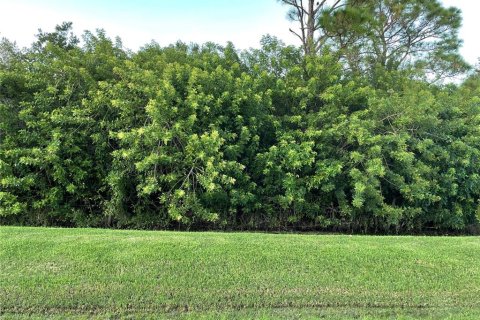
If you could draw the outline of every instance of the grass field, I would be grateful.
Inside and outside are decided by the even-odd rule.
[[[5,227],[0,227],[0,317],[7,319],[44,319],[131,318],[237,319],[248,318],[274,319],[278,318],[379,319],[480,319],[480,237],[391,237],[241,233],[196,233]]]

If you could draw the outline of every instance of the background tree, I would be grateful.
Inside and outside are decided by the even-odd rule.
[[[458,32],[461,25],[461,12],[455,8],[445,8],[438,0],[348,0],[344,1],[280,0],[281,3],[289,7],[288,19],[297,22],[299,26],[298,30],[289,30],[300,39],[305,55],[317,53],[326,45],[336,51],[347,69],[357,74],[364,73],[370,74],[374,82],[381,82],[378,78],[383,71],[389,72],[401,70],[415,70],[417,75],[425,75],[432,81],[455,76],[466,71],[469,67],[458,52],[462,41],[458,38]]]
[[[73,22],[63,22],[63,23],[55,27],[55,31],[51,32],[45,32],[40,29],[39,28],[37,36],[37,40],[34,44],[34,47],[39,48],[43,48],[47,43],[53,44],[59,47],[67,49],[72,49],[76,47],[80,42],[77,36],[73,34],[72,30]]]
[[[442,79],[456,75],[467,70],[468,66],[459,53],[461,41],[458,37],[458,32],[461,25],[461,12],[456,8],[445,8],[438,0],[349,0],[343,9],[323,18],[320,25],[326,30],[325,34],[330,35],[330,43],[337,49],[350,70],[365,72],[380,69],[387,71],[396,71],[402,69],[414,69],[435,79]]]
[[[320,18],[325,15],[329,15],[343,6],[343,0],[277,0],[288,7],[289,5],[289,10],[287,14],[288,19],[299,24],[299,31],[289,30],[300,39],[305,55],[313,54],[319,51],[322,46],[327,40],[328,36],[324,31],[320,22]]]

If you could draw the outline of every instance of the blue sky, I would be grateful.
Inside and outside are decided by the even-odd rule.
[[[0,36],[16,41],[19,46],[28,46],[33,40],[38,28],[45,30],[52,30],[56,24],[66,21],[73,21],[75,33],[80,34],[85,30],[105,29],[110,37],[121,36],[125,47],[135,50],[154,39],[163,46],[178,41],[202,43],[210,40],[222,44],[231,41],[239,48],[258,47],[261,36],[268,33],[277,36],[289,44],[298,44],[297,39],[287,31],[291,26],[285,17],[287,9],[274,0],[95,0],[0,0]],[[469,62],[476,63],[480,53],[480,44],[477,34],[480,30],[480,20],[477,13],[480,12],[480,0],[442,0],[446,6],[458,6],[463,11],[464,23],[460,36],[465,40],[462,53]]]

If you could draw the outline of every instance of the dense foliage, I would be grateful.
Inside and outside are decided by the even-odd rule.
[[[165,47],[152,43],[137,52],[126,51],[119,40],[111,41],[103,31],[84,33],[82,42],[70,33],[70,24],[63,24],[51,33],[41,32],[32,48],[21,50],[5,39],[0,43],[0,222],[6,224],[81,226],[105,226],[125,228],[307,229],[389,233],[434,230],[466,231],[478,226],[480,219],[480,84],[475,76],[463,85],[432,85],[405,70],[377,69],[375,82],[370,77],[346,72],[341,59],[327,49],[315,55],[304,55],[301,49],[285,45],[269,35],[262,40],[262,48],[240,52],[232,46],[177,44]]]

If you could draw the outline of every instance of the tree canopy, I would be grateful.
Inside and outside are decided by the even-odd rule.
[[[409,69],[417,71],[417,75],[426,75],[432,80],[439,80],[455,76],[468,70],[468,66],[459,53],[461,42],[457,34],[461,25],[461,13],[456,7],[446,8],[437,0],[337,0],[333,1],[299,0],[281,0],[280,2],[289,7],[288,18],[298,23],[298,30],[290,30],[300,38],[305,54],[317,54],[326,46],[333,50],[342,60],[345,67],[356,73],[370,73],[372,77],[383,70],[394,71]]]

